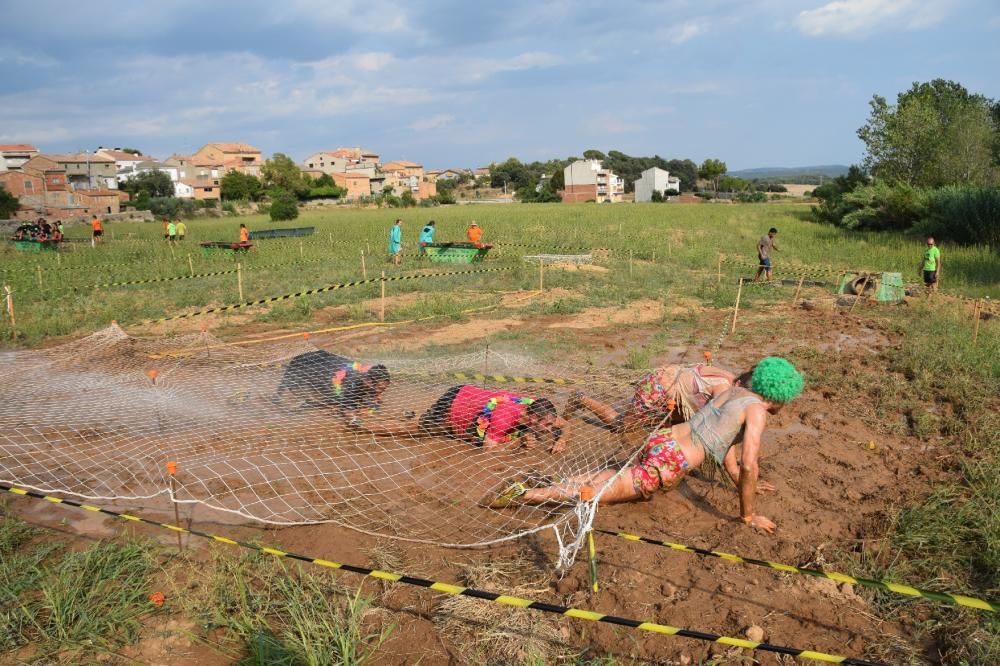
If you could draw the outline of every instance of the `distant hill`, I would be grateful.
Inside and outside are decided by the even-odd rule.
[[[815,166],[789,167],[768,167],[748,169],[727,172],[729,175],[748,180],[757,179],[784,182],[795,182],[803,180],[807,182],[816,182],[819,178],[828,179],[846,174],[849,168],[845,165],[819,165]]]

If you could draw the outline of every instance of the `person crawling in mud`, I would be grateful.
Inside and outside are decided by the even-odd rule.
[[[634,432],[644,427],[649,428],[663,422],[676,424],[687,421],[711,399],[732,387],[737,379],[736,375],[726,370],[706,364],[690,365],[669,365],[656,369],[637,383],[631,402],[623,413],[619,413],[613,406],[579,394],[573,394],[563,413],[564,418],[568,418],[581,409],[588,409],[605,425],[620,433]]]
[[[303,407],[333,407],[339,409],[342,415],[363,410],[377,410],[382,402],[382,397],[391,382],[390,374],[384,365],[369,366],[323,350],[318,350],[298,355],[290,361],[271,401],[278,402],[285,390],[304,400]]]
[[[487,505],[492,508],[577,500],[584,485],[599,493],[599,502],[606,504],[648,499],[658,489],[669,490],[677,486],[686,474],[710,460],[722,465],[738,488],[742,521],[752,527],[772,534],[777,526],[771,520],[754,512],[754,494],[776,490],[772,484],[759,480],[758,461],[762,437],[769,414],[774,414],[801,393],[804,383],[803,377],[786,359],[769,357],[759,362],[748,378],[740,376],[751,389],[735,386],[714,397],[685,424],[655,429],[647,438],[645,445],[634,461],[622,471],[610,468],[593,474],[576,476],[554,485],[528,489],[521,482],[513,483]],[[737,456],[736,443],[743,444]]]
[[[377,436],[445,436],[465,440],[488,451],[534,448],[545,440],[551,439],[550,453],[560,453],[565,447],[564,430],[568,423],[559,416],[553,403],[545,398],[524,397],[505,391],[481,388],[471,385],[459,385],[448,390],[414,424],[363,424],[356,420],[351,424]]]

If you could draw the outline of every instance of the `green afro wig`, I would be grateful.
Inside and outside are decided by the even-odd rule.
[[[776,357],[767,357],[760,361],[754,369],[751,382],[752,390],[770,402],[786,403],[797,397],[802,391],[804,384],[804,379],[791,363],[784,358]]]

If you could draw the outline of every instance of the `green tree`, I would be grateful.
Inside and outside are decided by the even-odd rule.
[[[226,201],[240,200],[245,201],[259,201],[263,196],[264,192],[263,187],[259,179],[252,175],[231,170],[220,181],[220,190],[222,199]]]
[[[607,156],[602,152],[598,150],[594,149],[588,149],[583,152],[583,159],[594,159],[602,161],[606,160]]]
[[[500,164],[491,164],[491,186],[495,188],[502,188],[506,183],[509,190],[516,190],[528,187],[533,187],[537,179],[527,167],[517,158],[512,157]]]
[[[0,187],[0,219],[11,219],[19,206],[19,199],[2,187]]]
[[[699,168],[698,175],[701,179],[707,180],[713,183],[715,192],[718,192],[719,186],[719,180],[727,171],[727,166],[725,162],[714,158],[710,158],[705,160]]]
[[[277,187],[269,192],[271,202],[270,211],[270,217],[272,221],[278,221],[291,220],[297,218],[299,213],[297,199],[295,195],[288,191]]]
[[[123,182],[119,188],[129,193],[132,198],[139,198],[143,193],[150,198],[165,198],[174,196],[174,183],[166,172],[154,169],[136,175]]]
[[[885,98],[875,95],[870,102],[870,113],[867,123],[856,132],[866,147],[865,166],[874,178],[919,187],[937,187],[948,184],[966,183],[984,185],[998,183],[1000,148],[1000,104],[981,95],[971,93],[958,83],[941,79],[925,83],[914,83],[910,89],[897,95],[896,105],[890,105]]]
[[[309,183],[311,188],[330,187],[336,187],[336,183],[329,174],[324,173],[317,178],[312,180]]]
[[[308,181],[294,161],[283,153],[275,153],[270,159],[265,162],[261,169],[261,177],[264,187],[269,190],[277,188],[291,193],[298,197],[303,197],[308,193],[309,187]]]
[[[666,169],[673,175],[679,177],[681,191],[691,192],[697,189],[698,167],[691,159],[671,159],[666,162]]]

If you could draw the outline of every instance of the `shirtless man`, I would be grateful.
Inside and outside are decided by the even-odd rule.
[[[447,436],[465,440],[488,451],[533,448],[545,438],[551,437],[552,443],[549,449],[551,453],[558,453],[565,448],[564,428],[569,424],[559,416],[553,403],[548,399],[519,396],[506,391],[480,388],[472,385],[460,385],[452,388],[440,397],[420,418],[416,424],[362,424],[356,420],[351,424],[375,435],[404,437],[433,436]]]
[[[523,504],[536,504],[577,500],[583,485],[602,492],[598,501],[605,504],[634,501],[650,497],[656,489],[669,490],[678,485],[685,475],[711,458],[723,465],[739,491],[741,521],[752,527],[773,534],[776,524],[764,516],[754,513],[754,493],[774,491],[774,485],[758,480],[761,439],[769,414],[774,414],[800,394],[804,384],[803,378],[787,360],[769,356],[756,365],[749,380],[750,389],[736,386],[715,397],[687,423],[657,429],[649,435],[643,448],[631,465],[622,473],[614,469],[574,477],[560,483],[540,488],[528,489],[521,483],[514,483],[488,505],[494,508]],[[742,442],[740,455],[734,446]]]

